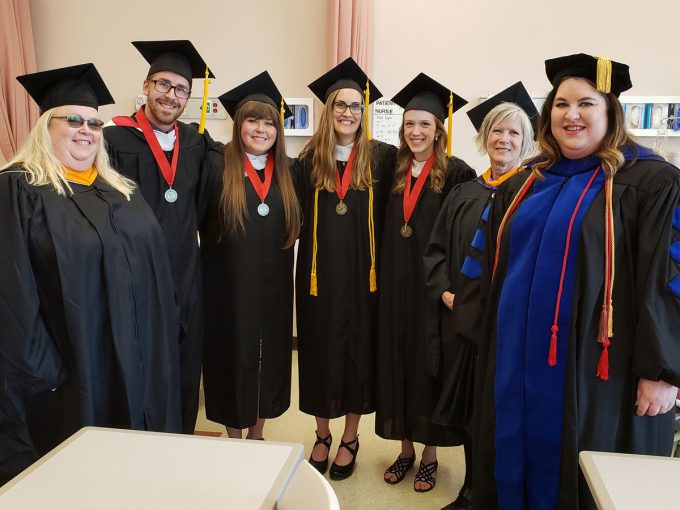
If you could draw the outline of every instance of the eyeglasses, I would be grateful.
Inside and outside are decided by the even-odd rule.
[[[154,84],[155,90],[162,93],[168,93],[172,89],[174,89],[175,96],[179,98],[184,99],[189,97],[192,90],[182,85],[173,85],[169,82],[165,80],[151,80]]]
[[[333,107],[334,111],[338,113],[344,113],[348,108],[352,114],[358,114],[363,112],[364,106],[362,103],[356,102],[348,104],[343,101],[333,101]]]
[[[53,119],[65,119],[69,126],[74,128],[78,128],[82,127],[85,122],[89,129],[93,131],[101,131],[102,127],[104,126],[104,122],[99,119],[95,118],[85,119],[80,115],[74,114],[75,115],[57,116],[50,117]]]

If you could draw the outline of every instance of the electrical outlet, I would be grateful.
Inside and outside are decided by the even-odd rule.
[[[185,120],[200,120],[201,116],[202,101],[202,97],[197,98],[189,98],[180,119]],[[220,101],[216,98],[208,98],[207,107],[206,119],[223,120],[227,118],[227,113]],[[142,105],[146,103],[146,96],[140,95],[136,97],[135,106],[135,111]]]

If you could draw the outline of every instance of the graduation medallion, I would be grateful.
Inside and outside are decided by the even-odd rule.
[[[405,224],[401,227],[400,232],[401,236],[405,238],[409,238],[411,237],[413,232],[411,227],[407,224]]]
[[[258,214],[263,217],[268,215],[269,213],[269,209],[268,205],[263,202],[262,203],[258,205],[257,210]]]
[[[172,188],[168,188],[165,192],[164,197],[167,202],[172,203],[176,202],[178,198],[178,193]]]
[[[336,213],[341,216],[346,214],[348,209],[346,204],[341,200],[336,206]]]

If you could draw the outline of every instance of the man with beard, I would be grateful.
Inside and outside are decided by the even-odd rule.
[[[155,214],[165,233],[180,312],[180,361],[183,432],[193,433],[197,415],[203,336],[202,294],[198,239],[198,191],[203,166],[207,163],[207,153],[214,144],[208,136],[200,134],[194,126],[177,121],[184,109],[191,94],[192,78],[206,78],[207,66],[190,41],[186,40],[169,41],[137,41],[132,43],[151,66],[142,86],[147,102],[131,117],[116,117],[112,120],[115,125],[104,128],[104,133],[113,165],[119,172],[137,182],[142,194]],[[214,78],[211,72],[207,77]]]

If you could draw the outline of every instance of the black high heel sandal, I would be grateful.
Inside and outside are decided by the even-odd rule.
[[[314,444],[313,448],[320,444],[326,447],[327,451],[326,458],[320,461],[317,461],[312,458],[313,450],[311,455],[310,453],[309,463],[323,475],[328,468],[328,458],[330,450],[332,443],[332,436],[330,433],[326,438],[322,438],[315,432],[316,436],[316,440]]]
[[[396,477],[395,481],[384,477],[385,482],[392,485],[396,484],[403,480],[406,474],[413,466],[416,458],[415,451],[411,457],[403,458],[400,456],[398,456],[395,462],[385,471],[384,475],[390,474],[394,474]]]
[[[420,493],[427,492],[431,491],[434,487],[436,483],[436,476],[438,465],[438,461],[433,461],[435,462],[429,464],[425,464],[421,461],[419,468],[415,476],[414,483],[414,490]],[[428,484],[428,487],[424,489],[416,488],[415,485],[416,482],[422,482]]]
[[[351,476],[353,472],[357,455],[359,450],[359,446],[358,435],[354,440],[347,442],[342,441],[338,449],[344,448],[352,455],[352,459],[350,463],[344,466],[341,466],[333,462],[330,469],[330,478],[333,480],[343,480]],[[357,443],[354,448],[350,445]]]

